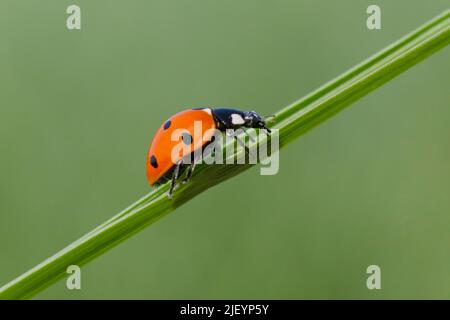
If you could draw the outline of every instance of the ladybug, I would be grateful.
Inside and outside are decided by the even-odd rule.
[[[254,111],[243,111],[235,109],[225,108],[206,108],[199,108],[189,109],[178,113],[169,118],[157,131],[152,141],[147,155],[146,168],[146,173],[148,181],[151,186],[157,186],[170,180],[171,182],[168,197],[171,198],[179,175],[181,166],[187,166],[186,171],[186,177],[183,181],[185,184],[190,178],[195,166],[195,160],[188,165],[183,164],[184,156],[180,155],[178,158],[172,159],[172,148],[181,141],[172,141],[171,137],[174,130],[179,129],[183,130],[180,140],[185,144],[190,146],[191,153],[187,155],[192,158],[195,151],[204,147],[210,142],[208,140],[212,135],[205,140],[205,134],[212,131],[211,129],[217,129],[224,132],[228,129],[251,128],[256,128],[265,129],[269,134],[271,130],[266,127],[265,120]],[[201,121],[202,135],[194,140],[194,122]],[[237,136],[232,135],[238,142],[245,147],[245,145]]]

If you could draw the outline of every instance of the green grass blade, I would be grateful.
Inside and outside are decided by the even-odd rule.
[[[450,43],[450,10],[447,11],[380,52],[298,101],[276,113],[276,117],[269,122],[269,126],[279,129],[280,144],[281,148],[310,129],[417,63]],[[24,299],[32,296],[66,275],[65,271],[68,266],[74,264],[81,266],[164,216],[203,191],[251,167],[251,165],[219,165],[209,166],[201,164],[197,168],[190,183],[182,186],[176,192],[172,201],[165,196],[169,185],[164,185],[145,196],[89,233],[11,282],[0,288],[0,299]]]

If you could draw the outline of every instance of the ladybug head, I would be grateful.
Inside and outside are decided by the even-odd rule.
[[[251,128],[259,128],[267,130],[270,134],[270,128],[269,130],[266,126],[265,120],[258,114],[254,111],[250,111],[248,112],[244,112],[244,114],[245,126]]]

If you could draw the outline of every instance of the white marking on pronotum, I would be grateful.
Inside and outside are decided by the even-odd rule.
[[[201,110],[205,112],[208,113],[206,114],[212,115],[211,109],[209,108],[205,108]]]
[[[240,125],[245,123],[244,119],[238,114],[232,114],[231,117],[232,124],[236,125]]]

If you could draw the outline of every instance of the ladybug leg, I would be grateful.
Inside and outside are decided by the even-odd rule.
[[[191,178],[197,162],[202,158],[202,155],[198,156],[195,156],[195,152],[192,161],[186,170],[186,175],[184,179],[182,180],[182,184],[186,184],[190,179]]]
[[[244,126],[243,128],[242,128],[245,133],[246,133],[249,138],[251,142],[255,142],[255,140],[252,136],[252,134],[251,136],[245,128]]]
[[[182,180],[182,184],[184,184],[188,182],[192,176],[193,171],[194,171],[196,163],[195,162],[193,163],[187,168],[187,172],[186,177]]]
[[[256,157],[256,153],[255,155],[253,151],[252,153],[246,145],[245,142],[240,139],[234,132],[233,134],[229,134],[229,136],[233,137],[245,150],[247,154],[251,157]]]
[[[248,154],[249,153],[249,149],[248,148],[245,144],[241,139],[237,137],[236,133],[229,133],[227,132],[226,134],[231,137],[235,139],[245,150]]]
[[[257,156],[255,152],[251,151],[250,150],[241,139],[236,136],[235,137],[235,138],[238,142],[240,145],[244,147],[247,154],[249,155],[250,159],[252,158],[257,159]]]
[[[250,152],[248,148],[244,142],[238,137],[234,135],[235,136],[233,136],[238,143],[244,148],[247,154],[250,154]]]
[[[168,198],[171,199],[172,199],[172,195],[176,185],[176,181],[178,177],[179,172],[182,161],[178,161],[175,166],[174,173],[173,171],[171,182],[170,188],[168,194]]]

